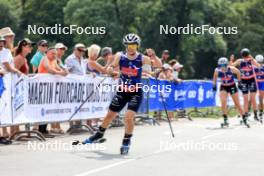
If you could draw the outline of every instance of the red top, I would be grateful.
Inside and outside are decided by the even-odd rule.
[[[21,66],[19,70],[23,73],[26,74],[30,73],[29,72],[29,67],[27,61],[27,60],[25,57],[24,60],[25,60],[23,65]]]
[[[18,57],[17,55],[15,59],[19,59],[24,60],[24,64],[19,68],[19,72],[20,71],[25,74],[28,74],[29,72],[29,66],[26,58],[20,55],[18,55]]]

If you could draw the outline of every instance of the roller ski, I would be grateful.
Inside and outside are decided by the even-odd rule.
[[[103,143],[107,140],[104,138],[103,137],[105,129],[101,127],[99,127],[98,131],[90,137],[85,140],[81,142],[77,140],[72,142],[72,145],[85,144],[101,143]]]
[[[72,145],[76,145],[83,144],[81,145],[90,144],[103,143],[107,140],[104,138],[100,138],[100,139],[93,141],[92,141],[88,139],[87,139],[83,141],[76,140],[72,142]]]

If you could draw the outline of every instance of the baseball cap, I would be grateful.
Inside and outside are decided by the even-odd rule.
[[[163,64],[163,67],[166,71],[168,69],[172,70],[172,68],[169,64],[165,63],[167,64]]]
[[[184,66],[182,64],[178,63],[177,63],[172,67],[175,69],[182,68]]]
[[[52,50],[55,50],[56,52],[56,48],[54,47],[49,47],[46,52],[46,53]]]
[[[65,48],[66,51],[68,49],[67,46],[66,46],[62,43],[56,43],[55,48],[58,49]]]
[[[169,50],[163,50],[163,52],[161,53],[165,54],[169,54]]]
[[[78,44],[75,44],[74,48],[85,48],[85,45],[81,43],[76,43]]]
[[[25,38],[17,43],[19,44],[17,45],[29,45],[27,44],[35,45],[36,43],[31,41],[30,39],[26,38]]]
[[[48,41],[46,40],[42,40],[38,41],[37,45],[39,46],[44,45],[48,45]]]

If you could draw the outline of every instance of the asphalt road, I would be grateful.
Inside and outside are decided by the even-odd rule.
[[[183,119],[173,122],[173,126],[175,134],[175,138],[171,137],[168,124],[164,122],[159,126],[154,126],[146,125],[136,127],[129,156],[120,156],[119,149],[124,132],[124,128],[116,128],[108,130],[106,134],[107,141],[102,144],[94,144],[87,146],[78,146],[72,147],[71,142],[76,139],[85,139],[89,134],[71,135],[65,135],[48,140],[45,142],[37,142],[31,141],[31,143],[21,142],[16,142],[12,145],[8,146],[0,146],[0,176],[27,176],[31,175],[46,176],[86,176],[90,175],[103,176],[133,176],[137,175],[166,176],[202,176],[206,175],[221,176],[237,175],[242,176],[264,176],[264,126],[258,123],[251,121],[251,129],[239,125],[239,120],[235,118],[230,120],[231,128],[221,129],[220,126],[221,120],[207,119],[195,119],[193,122]]]

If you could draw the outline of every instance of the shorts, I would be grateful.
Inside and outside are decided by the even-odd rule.
[[[257,89],[255,78],[252,78],[247,80],[243,79],[241,81],[241,90],[243,94],[248,94],[249,92],[254,93],[258,90]]]
[[[232,95],[238,92],[238,90],[236,84],[232,84],[234,85],[224,86],[226,85],[221,85],[220,90],[221,91],[226,91],[226,92],[231,94]]]
[[[114,112],[120,112],[126,105],[128,102],[128,110],[133,110],[131,111],[137,112],[139,108],[143,98],[143,92],[144,91],[140,90],[136,92],[121,92],[119,91],[115,94],[109,107],[110,110]]]
[[[258,82],[258,90],[263,91],[264,91],[264,82]]]

